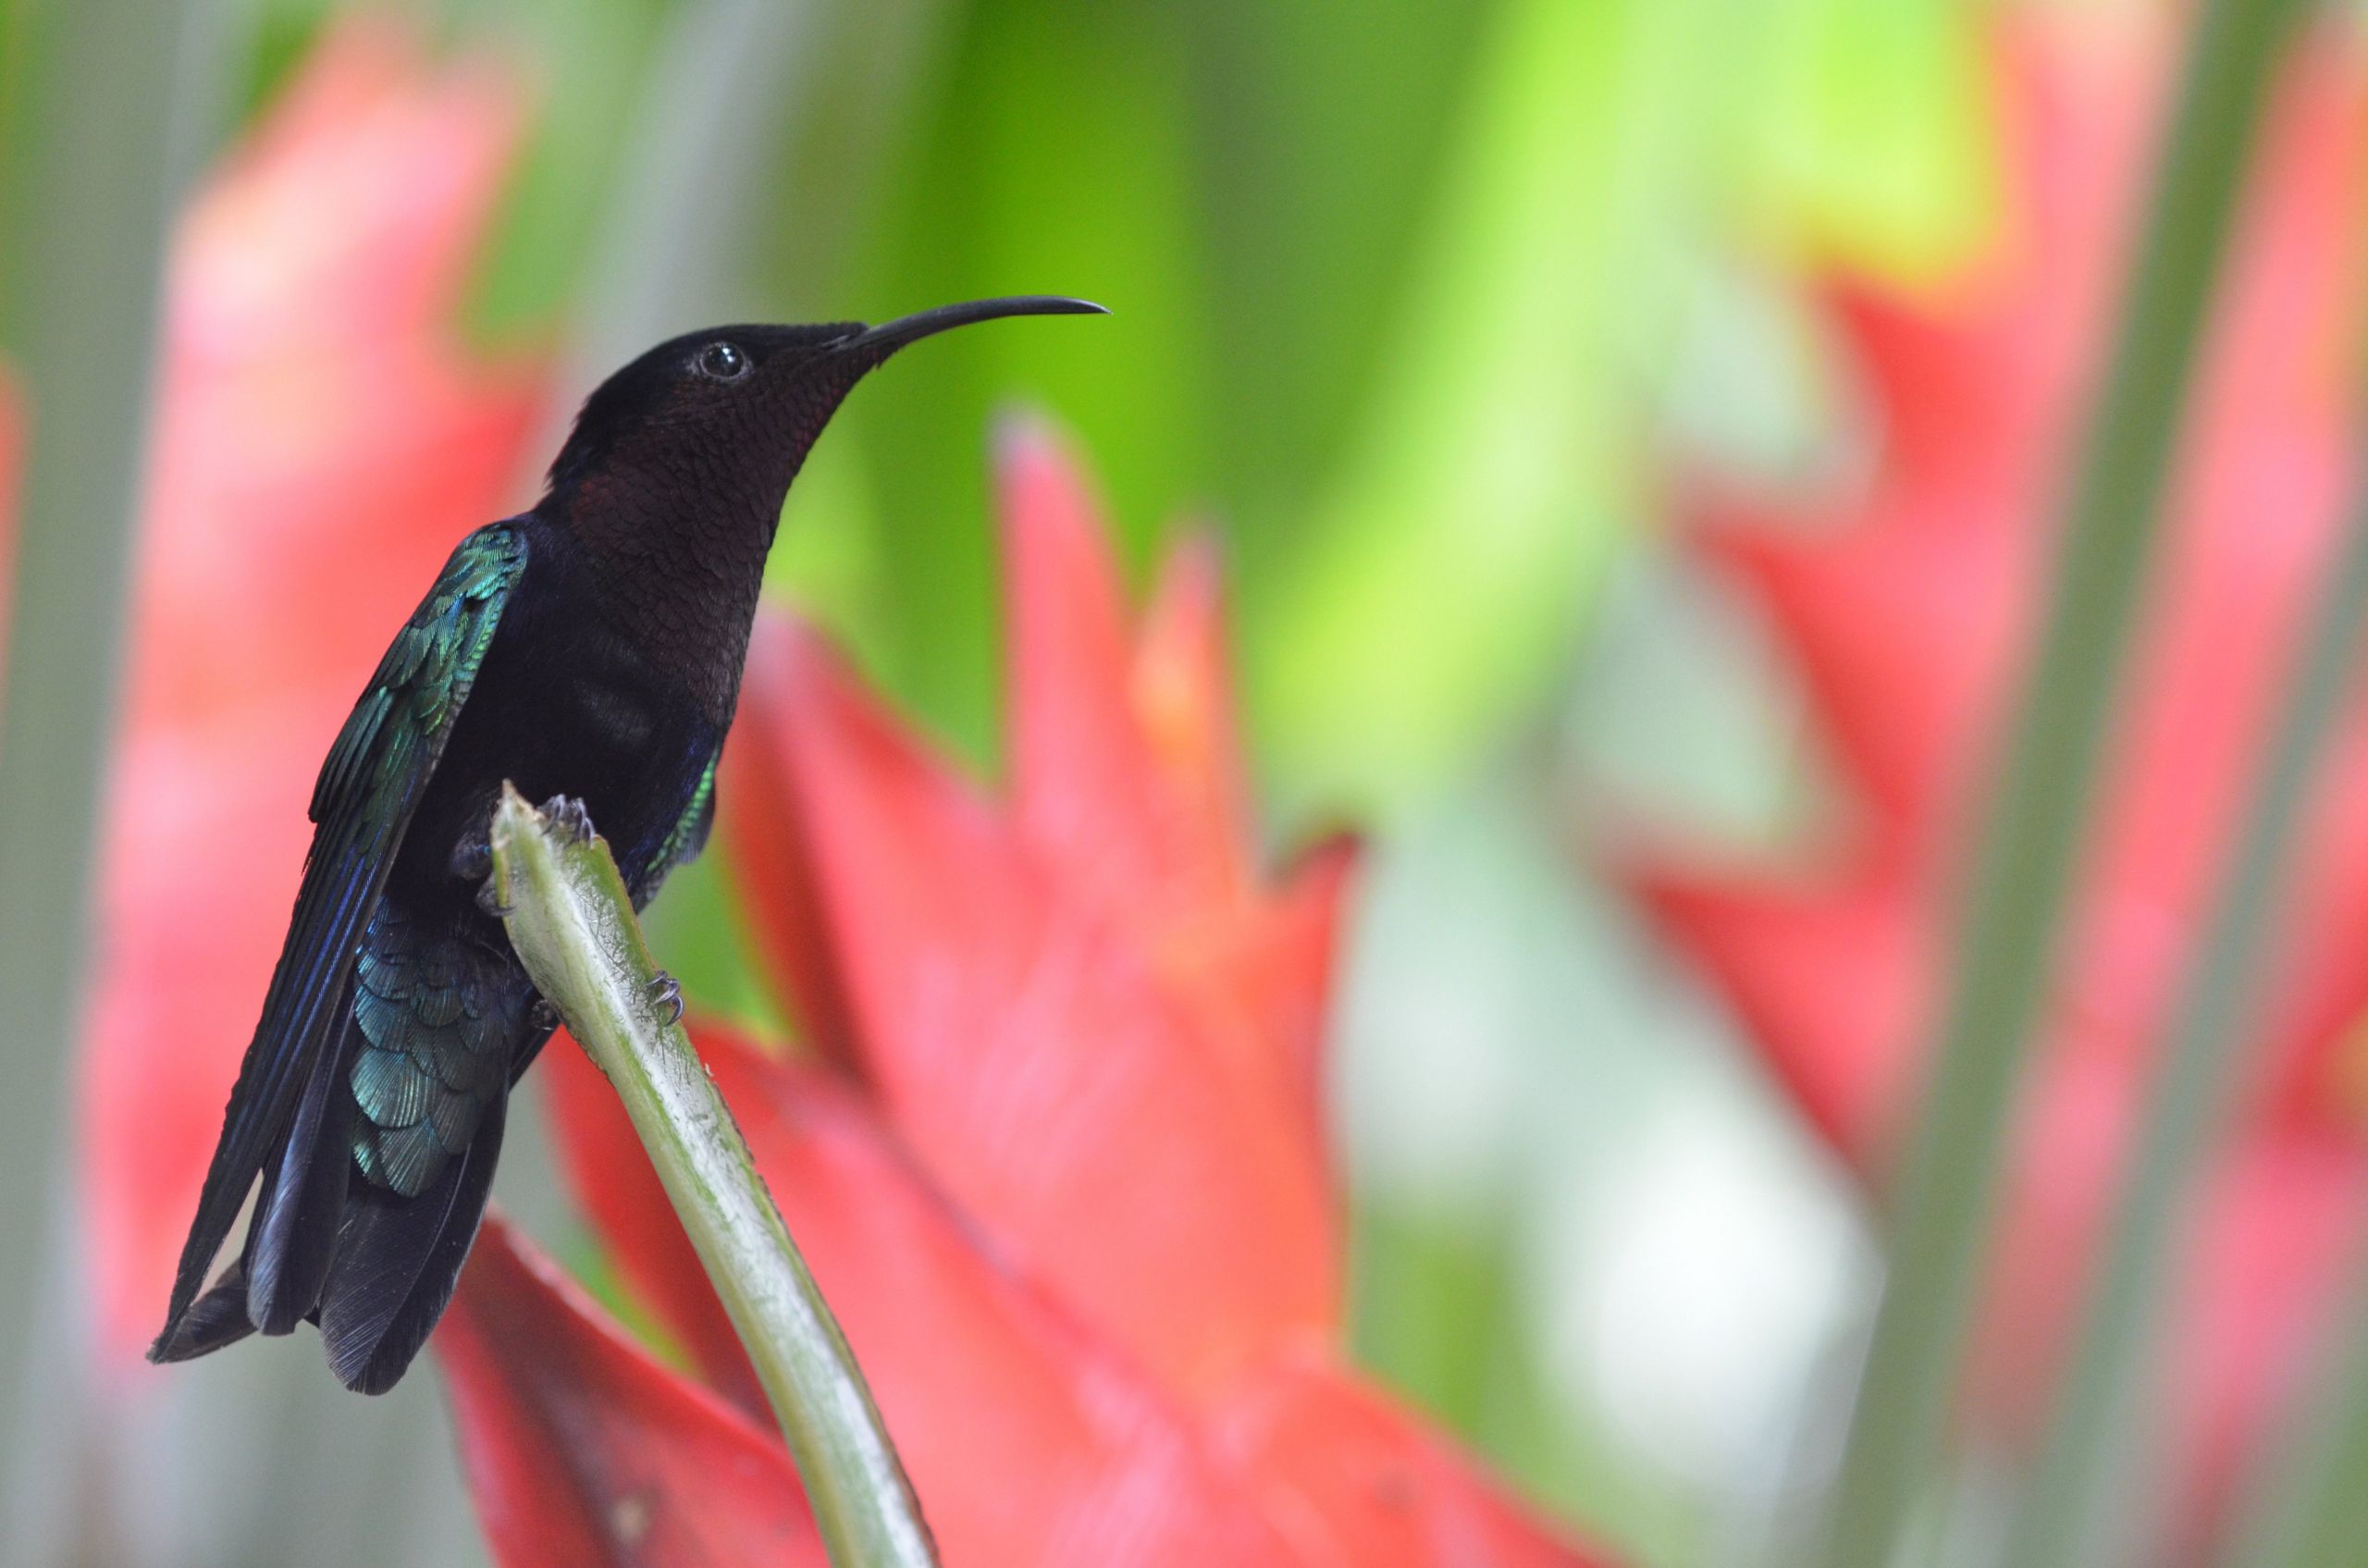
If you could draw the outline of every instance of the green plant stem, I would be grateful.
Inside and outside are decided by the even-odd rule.
[[[2053,602],[1982,834],[1927,1098],[1905,1162],[1889,1235],[1890,1271],[1829,1519],[1832,1568],[1888,1568],[1938,1456],[1981,1272],[2027,1043],[2048,997],[2055,948],[2093,799],[2097,769],[2152,546],[2178,417],[2269,72],[2297,8],[2293,0],[2211,0],[2196,30],[2125,298],[2112,359],[2068,500]]]
[[[2235,1046],[2258,1003],[2263,949],[2272,935],[2300,808],[2355,665],[2368,602],[2368,498],[2364,498],[2301,655],[2226,886],[2176,1017],[2173,1035],[2152,1088],[2092,1299],[2006,1562],[2026,1568],[2107,1561],[2143,1422],[2140,1384],[2159,1342],[2180,1224],[2189,1216],[2202,1176],[2219,1146],[2223,1114],[2237,1082]]]
[[[683,1031],[649,995],[658,975],[609,848],[596,837],[576,842],[507,788],[492,821],[491,844],[510,941],[539,989],[617,1092],[765,1388],[807,1489],[826,1551],[837,1568],[923,1568],[937,1561],[915,1496],[855,1360],[752,1162],[746,1142]]]
[[[149,418],[153,363],[180,104],[207,68],[203,0],[82,0],[24,9],[5,19],[6,154],[7,233],[0,233],[9,357],[21,376],[27,423],[20,518],[11,562],[0,558],[6,690],[0,703],[0,992],[8,1022],[0,1034],[0,1073],[9,1088],[11,1135],[0,1141],[0,1250],[12,1263],[0,1277],[0,1412],[6,1412],[10,1476],[0,1508],[0,1558],[15,1561],[48,1531],[76,1529],[56,1481],[71,1446],[60,1434],[86,1405],[57,1391],[78,1373],[42,1327],[48,1282],[80,1268],[59,1219],[68,1167],[68,1069],[87,981],[97,801],[117,708],[127,587]]]

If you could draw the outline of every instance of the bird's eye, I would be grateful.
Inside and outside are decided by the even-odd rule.
[[[700,373],[715,379],[725,381],[737,380],[750,369],[750,361],[744,352],[729,341],[717,341],[705,346],[696,363]]]

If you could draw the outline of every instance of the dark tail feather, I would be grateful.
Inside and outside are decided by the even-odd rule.
[[[242,1261],[248,1287],[247,1315],[255,1327],[265,1335],[286,1335],[316,1308],[330,1265],[353,1167],[349,1126],[351,1099],[343,1091],[353,1029],[333,1057],[313,1075],[277,1161],[265,1168],[269,1182],[259,1200]]]
[[[448,1303],[481,1219],[502,1139],[507,1097],[489,1105],[467,1150],[450,1161],[429,1190],[405,1200],[367,1183],[352,1188],[321,1297],[320,1324],[332,1369],[347,1387],[364,1393],[383,1393],[400,1379]]]
[[[185,1360],[233,1342],[250,1333],[286,1334],[316,1308],[336,1241],[351,1173],[350,1098],[341,1093],[355,1029],[350,1024],[309,1073],[291,1120],[261,1169],[262,1183],[244,1245],[237,1260],[197,1299],[177,1282],[175,1306],[148,1355],[154,1362]],[[211,1261],[195,1251],[203,1237],[195,1233],[181,1263],[185,1278]],[[209,1176],[209,1192],[221,1171]]]
[[[215,1352],[247,1337],[255,1330],[248,1313],[248,1278],[243,1256],[226,1270],[220,1279],[171,1324],[148,1352],[150,1361],[160,1363],[185,1361]]]

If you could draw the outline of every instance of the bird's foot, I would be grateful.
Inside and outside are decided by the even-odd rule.
[[[512,911],[513,907],[501,901],[493,870],[494,867],[489,839],[481,834],[464,838],[455,845],[449,860],[450,870],[456,879],[477,884],[475,901],[481,911],[496,920],[505,920]]]
[[[558,1009],[548,1001],[538,995],[532,1004],[529,1012],[530,1028],[546,1033],[556,1030],[562,1020]]]
[[[685,1010],[680,982],[662,969],[648,983],[646,990],[647,998],[655,1006],[664,1010],[664,1022],[670,1026],[680,1021]]]
[[[575,843],[588,842],[597,835],[585,802],[581,798],[561,794],[551,796],[539,807],[540,814],[555,826],[568,833]]]
[[[478,833],[461,840],[453,848],[448,863],[451,873],[458,880],[481,883],[490,877],[493,868],[493,859],[488,834]]]

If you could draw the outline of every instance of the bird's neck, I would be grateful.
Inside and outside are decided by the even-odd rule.
[[[728,728],[733,716],[778,505],[752,497],[723,505],[710,493],[702,505],[666,515],[636,514],[635,509],[578,502],[564,512],[561,524],[575,543],[606,620],[660,670],[678,680],[719,731]]]

